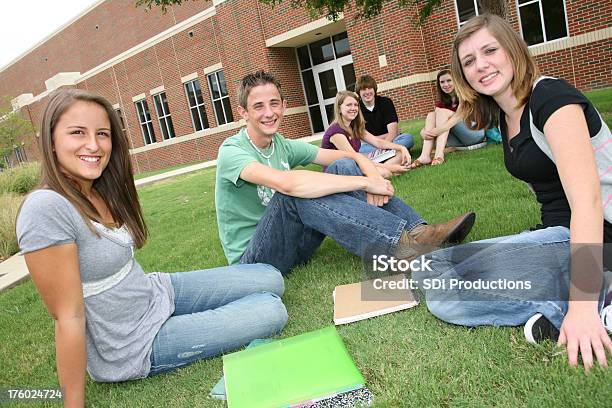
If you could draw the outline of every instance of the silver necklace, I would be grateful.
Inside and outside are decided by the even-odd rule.
[[[273,139],[272,138],[271,145],[271,152],[267,155],[262,152],[254,143],[250,137],[247,130],[245,128],[245,133],[247,137],[247,138],[252,146],[263,158],[267,160],[269,168],[270,167],[272,167],[270,162],[270,158],[274,155],[275,147]]]

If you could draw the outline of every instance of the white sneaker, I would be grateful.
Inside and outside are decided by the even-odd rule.
[[[559,330],[545,317],[540,313],[536,313],[524,324],[524,335],[527,341],[532,344],[537,344],[545,340],[557,341],[559,336]]]
[[[602,309],[601,314],[601,319],[604,327],[608,332],[612,333],[612,304],[608,305]]]

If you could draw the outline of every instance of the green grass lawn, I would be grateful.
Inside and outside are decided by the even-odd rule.
[[[522,328],[468,328],[455,326],[439,321],[422,304],[412,309],[338,327],[340,333],[374,396],[376,407],[523,407],[608,407],[612,399],[612,375],[596,366],[589,375],[568,366],[562,351],[551,343],[535,346],[527,344],[522,335]],[[419,169],[392,180],[398,196],[415,208],[430,222],[441,222],[469,210],[477,211],[477,221],[467,241],[519,232],[539,222],[539,208],[526,185],[512,178],[504,169],[500,145],[474,151],[448,154],[445,165]],[[214,204],[214,186],[215,168],[210,168],[144,187],[139,191],[151,234],[150,242],[136,255],[145,270],[170,272],[215,267],[225,263],[217,232]],[[30,281],[0,295],[0,386],[51,388],[57,386],[54,356],[53,324]],[[358,281],[362,276],[361,261],[327,238],[310,263],[293,271],[287,278],[284,300],[289,314],[289,322],[280,337],[292,336],[332,324],[332,291],[336,285]],[[107,407],[222,407],[226,404],[208,398],[208,393],[222,374],[222,358],[213,358],[159,377],[117,384],[87,383],[88,406]],[[612,114],[612,89],[592,94],[608,120]],[[417,134],[422,122],[413,121],[402,124],[402,129]]]

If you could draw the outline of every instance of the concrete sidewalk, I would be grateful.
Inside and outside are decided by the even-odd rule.
[[[15,286],[29,278],[29,273],[23,256],[19,253],[0,263],[0,292]],[[216,160],[200,163],[148,177],[136,180],[134,184],[138,187],[169,178],[207,168],[216,166]],[[299,139],[302,141],[309,142],[321,140],[323,134],[316,134],[312,136]]]

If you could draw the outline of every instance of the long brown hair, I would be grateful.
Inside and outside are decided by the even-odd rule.
[[[111,104],[104,98],[79,89],[62,89],[52,93],[42,118],[39,141],[42,163],[42,173],[41,188],[48,188],[62,195],[72,203],[81,215],[90,229],[95,232],[90,220],[102,222],[102,218],[94,206],[80,190],[79,184],[61,171],[54,149],[54,130],[60,118],[71,106],[80,101],[97,104],[105,110],[110,121],[111,129],[112,150],[108,164],[98,179],[94,180],[92,187],[102,197],[110,212],[116,225],[126,225],[132,235],[135,244],[139,249],[145,244],[148,235],[148,231],[145,223],[134,183],[127,139],[123,132],[119,119]]]
[[[358,113],[356,117],[350,123],[346,123],[342,116],[340,107],[347,97],[353,97],[359,105],[359,96],[354,92],[348,90],[344,90],[337,93],[334,105],[334,122],[337,123],[344,130],[348,133],[350,138],[354,138],[363,139],[365,136],[365,122],[359,106],[357,107]]]
[[[461,43],[482,28],[486,28],[505,51],[510,59],[514,74],[511,83],[512,91],[518,103],[517,107],[526,104],[531,94],[533,84],[540,75],[539,70],[525,43],[512,28],[508,22],[499,16],[488,14],[482,14],[471,19],[460,29],[454,39],[452,53],[452,73],[455,89],[462,107],[462,111],[466,113],[466,123],[475,122],[477,130],[498,125],[500,108],[491,96],[479,94],[469,84],[465,78],[458,53],[458,49]]]
[[[449,94],[443,91],[440,84],[440,78],[444,75],[448,75],[452,76],[451,70],[447,69],[443,69],[437,74],[436,81],[436,86],[438,97],[439,102],[440,102],[447,106],[451,106],[458,103],[457,98],[455,90],[454,90]],[[454,79],[453,82],[454,84]]]

